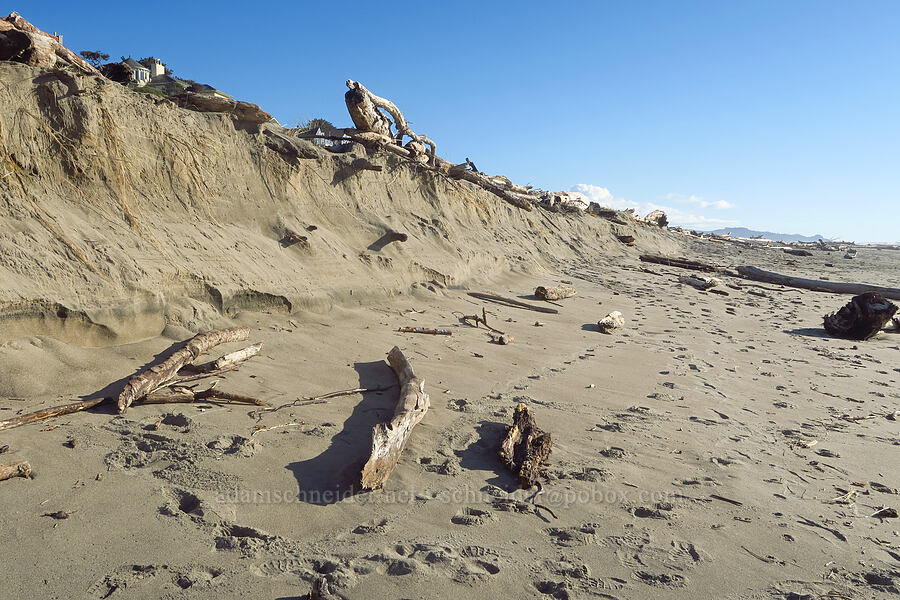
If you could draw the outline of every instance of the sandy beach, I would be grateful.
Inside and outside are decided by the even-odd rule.
[[[280,406],[338,390],[384,388],[271,411],[234,403],[135,405],[120,415],[111,404],[0,432],[1,462],[29,461],[34,477],[1,481],[0,594],[6,598],[306,598],[319,579],[339,598],[867,599],[896,597],[900,589],[898,519],[874,516],[885,507],[900,508],[897,422],[900,336],[884,333],[864,343],[830,338],[821,321],[850,297],[725,278],[724,296],[679,283],[686,270],[639,261],[645,252],[727,265],[749,265],[797,276],[900,286],[896,250],[862,247],[852,260],[824,250],[807,257],[688,235],[632,219],[618,222],[581,212],[523,211],[480,188],[358,146],[335,155],[304,141],[291,142],[307,154],[290,160],[267,145],[269,125],[250,127],[221,114],[193,112],[143,97],[98,77],[63,78],[25,65],[0,62],[6,101],[1,113],[3,152],[14,176],[3,178],[0,251],[0,419],[82,399],[116,397],[132,375],[165,358],[175,344],[212,329],[248,325],[261,353],[218,378],[216,387]],[[390,419],[398,396],[397,377],[384,359],[394,345],[404,352],[432,401],[383,488],[361,493],[354,485],[370,450],[372,426]],[[554,442],[540,494],[522,489],[497,454],[517,404],[525,403]],[[537,301],[533,290],[567,281],[578,293],[555,306]],[[558,310],[548,314],[472,298],[468,292],[488,292]],[[460,320],[484,310],[492,326],[515,338],[503,346],[485,329]],[[606,334],[596,323],[613,310],[622,312],[626,326]],[[401,333],[399,327],[445,328],[451,335]],[[354,171],[353,160],[364,156],[383,170]],[[205,361],[247,345],[234,343],[215,348]],[[285,231],[303,232],[304,243],[284,244]],[[408,234],[406,241],[383,242],[392,231]]]

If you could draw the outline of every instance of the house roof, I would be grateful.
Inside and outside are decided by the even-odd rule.
[[[133,69],[141,69],[149,71],[149,69],[138,62],[132,58],[128,57],[130,58],[125,59],[122,63]]]

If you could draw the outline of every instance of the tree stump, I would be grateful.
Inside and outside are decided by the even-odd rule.
[[[506,436],[501,444],[499,455],[503,464],[513,472],[523,487],[528,488],[538,484],[544,468],[544,464],[551,452],[552,446],[551,435],[538,427],[530,410],[524,403],[519,403],[514,411],[513,424],[508,428]]]
[[[868,292],[863,294],[856,296],[836,313],[824,316],[824,327],[828,333],[836,337],[858,340],[866,340],[877,334],[892,318],[899,308],[877,292]]]

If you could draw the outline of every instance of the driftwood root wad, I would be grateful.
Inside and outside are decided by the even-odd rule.
[[[543,286],[539,286],[535,289],[534,294],[536,297],[542,300],[560,300],[575,296],[577,293],[574,287],[563,285],[559,285],[554,287],[548,288]]]
[[[863,294],[856,296],[836,313],[824,316],[824,327],[828,333],[836,337],[860,340],[865,340],[871,338],[884,328],[886,324],[890,322],[899,308],[877,292],[868,292]]]
[[[379,423],[373,428],[371,454],[361,473],[361,484],[363,489],[371,490],[383,486],[398,462],[403,449],[414,427],[422,420],[430,405],[429,397],[424,388],[425,382],[417,377],[408,361],[400,349],[395,346],[388,354],[387,360],[399,379],[401,387],[400,393],[393,417],[389,423]]]
[[[550,433],[544,431],[537,426],[530,409],[523,403],[518,403],[513,416],[513,424],[509,427],[500,447],[499,456],[504,465],[513,472],[523,487],[528,488],[538,485],[547,460],[552,450],[552,441]]]
[[[30,464],[26,461],[22,461],[12,463],[0,464],[0,481],[18,477],[31,478],[32,472]]]
[[[216,345],[227,342],[246,341],[249,337],[250,331],[249,327],[237,327],[201,333],[189,340],[185,346],[175,352],[163,362],[139,373],[130,378],[117,400],[117,405],[119,412],[123,412],[133,403],[151,392],[164,386],[177,375],[178,371],[186,365],[192,363],[201,355]]]

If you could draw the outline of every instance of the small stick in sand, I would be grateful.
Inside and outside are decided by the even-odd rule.
[[[82,411],[92,408],[110,400],[110,398],[98,398],[49,408],[36,411],[5,420],[0,421],[0,431],[5,430],[55,417]]]
[[[489,301],[514,307],[550,314],[558,314],[559,310],[538,306],[495,294],[476,292],[469,292],[468,295],[475,298]]]
[[[400,327],[397,332],[410,333],[414,333],[436,335],[452,335],[451,331],[446,329],[438,328],[414,327]]]
[[[32,478],[32,470],[30,464],[26,461],[19,461],[21,462],[8,463],[0,465],[0,481],[18,477],[28,478]]]
[[[274,412],[285,408],[296,407],[325,403],[328,399],[345,396],[364,393],[385,391],[395,386],[396,384],[374,388],[355,388],[333,392],[313,397],[299,399],[273,408],[262,409],[252,412],[251,416],[259,420],[264,412]]]

